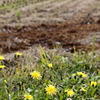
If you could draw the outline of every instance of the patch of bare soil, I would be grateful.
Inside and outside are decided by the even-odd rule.
[[[23,49],[27,49],[32,46],[36,44],[40,44],[47,47],[52,48],[56,46],[61,46],[65,48],[66,52],[73,52],[75,47],[77,51],[87,50],[85,51],[90,51],[95,37],[96,39],[95,44],[96,42],[95,48],[98,49],[100,48],[100,12],[99,14],[100,6],[100,0],[47,0],[49,1],[44,1],[33,4],[30,4],[24,7],[18,9],[14,11],[8,12],[2,15],[1,13],[0,18],[0,23],[1,27],[0,32],[0,46],[2,53],[6,53]],[[20,17],[16,16],[16,12],[18,12],[18,11],[22,12]]]

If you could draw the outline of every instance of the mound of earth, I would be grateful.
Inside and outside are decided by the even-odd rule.
[[[16,9],[12,9],[9,11],[5,11],[5,13],[1,13],[0,16],[0,50],[4,53],[6,53],[23,49],[28,49],[28,48],[37,44],[40,44],[47,47],[52,48],[56,46],[62,46],[66,51],[67,52],[73,52],[75,48],[78,51],[87,50],[85,51],[90,51],[93,45],[94,42],[95,44],[95,49],[99,49],[100,47],[100,12],[99,14],[100,6],[100,0],[46,0],[40,0],[34,3],[27,3],[27,5],[21,7]]]

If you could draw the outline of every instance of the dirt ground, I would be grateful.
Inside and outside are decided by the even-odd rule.
[[[15,10],[12,9],[10,12],[7,12],[3,14],[0,14],[0,50],[4,53],[6,53],[14,51],[27,49],[35,45],[40,44],[43,46],[51,48],[58,46],[62,46],[66,51],[67,52],[73,52],[74,48],[78,51],[84,51],[82,50],[90,51],[93,45],[94,42],[95,44],[95,48],[96,50],[100,48],[100,0],[50,0],[44,1],[46,0],[42,0],[34,4],[31,4],[31,3],[23,7],[21,7]],[[17,17],[16,13],[20,10],[21,14],[22,15],[18,16]]]

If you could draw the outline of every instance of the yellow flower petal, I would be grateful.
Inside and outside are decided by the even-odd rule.
[[[91,81],[91,84],[90,85],[95,87],[97,84],[97,82]]]
[[[18,52],[17,52],[15,53],[17,56],[21,56],[23,54]]]
[[[4,65],[0,65],[0,69],[1,68],[7,67]]]
[[[4,60],[5,58],[2,56],[0,56],[0,60]]]
[[[36,71],[31,72],[30,74],[33,78],[34,79],[40,79],[41,77],[41,76],[40,72]]]
[[[48,67],[53,67],[52,64],[53,63],[49,64],[48,63]]]
[[[78,75],[82,77],[87,77],[87,75],[86,74],[81,72],[77,72]]]
[[[52,85],[48,85],[45,89],[47,94],[52,95],[54,95],[57,91],[57,89]]]
[[[72,89],[68,91],[67,92],[68,97],[69,96],[73,96],[74,94],[73,90]]]
[[[25,94],[24,97],[25,100],[29,99],[27,100],[33,100],[33,96],[29,94]]]
[[[77,75],[75,73],[71,75],[74,77]]]
[[[81,89],[84,93],[85,92],[88,90],[84,89],[84,88],[83,86]]]
[[[5,79],[4,82],[5,83],[7,84],[7,81]]]

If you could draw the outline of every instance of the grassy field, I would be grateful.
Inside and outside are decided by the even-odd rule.
[[[5,60],[7,59],[0,55],[0,100],[89,100],[87,99],[99,100],[100,98],[100,57],[93,52],[91,55],[88,53],[82,52],[78,52],[80,53],[75,52],[72,54],[66,54],[69,56],[61,56],[56,54],[58,53],[54,51],[52,52],[53,53],[45,51],[40,45],[40,54],[37,58],[33,64],[33,62],[34,56],[29,55],[28,57],[21,53],[15,53],[15,54],[12,61],[7,61]]]
[[[81,0],[0,0],[0,53],[0,69],[0,100],[92,100],[100,100],[100,56],[96,53],[95,48],[96,50],[100,49],[100,20],[99,16],[100,6],[99,7],[100,2],[97,0],[89,0],[85,1]],[[5,56],[1,53],[10,53]],[[63,51],[57,52],[61,49],[58,47],[61,47]],[[22,51],[27,49],[27,53]],[[38,47],[39,44],[43,45],[38,48]],[[12,52],[17,52],[12,54],[11,56]],[[19,52],[18,50],[23,50]],[[48,50],[44,48],[50,49]]]

